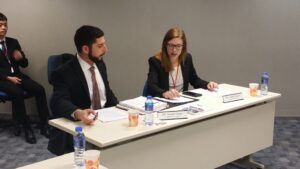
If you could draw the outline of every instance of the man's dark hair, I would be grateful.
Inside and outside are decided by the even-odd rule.
[[[85,26],[82,26],[78,29],[77,30],[74,37],[74,40],[76,47],[78,53],[81,53],[82,49],[82,46],[86,45],[90,47],[96,40],[96,39],[104,36],[104,32],[100,29],[96,27],[87,25],[83,25]]]
[[[0,11],[0,21],[7,21],[7,17],[2,13]]]

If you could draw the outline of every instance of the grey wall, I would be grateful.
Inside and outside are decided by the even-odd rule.
[[[147,74],[147,58],[159,50],[163,35],[170,27],[181,26],[187,34],[189,51],[193,54],[198,73],[202,78],[219,82],[247,86],[249,82],[259,82],[260,73],[267,70],[270,74],[270,91],[280,92],[283,96],[277,103],[277,115],[300,115],[297,104],[300,94],[299,90],[300,82],[298,77],[300,60],[300,52],[299,48],[300,42],[300,1],[296,0],[211,0],[171,0],[167,1],[155,0],[148,1],[134,0],[121,1],[113,0],[91,0],[87,1],[79,0],[1,0],[0,11],[6,14],[9,20],[9,36],[18,38],[30,61],[30,67],[25,70],[31,77],[45,86],[49,97],[52,87],[48,84],[46,69],[48,56],[52,54],[59,54],[65,52],[75,53],[75,48],[73,42],[73,36],[76,29],[83,24],[87,24],[99,26],[105,31],[109,49],[108,53],[105,57],[111,86],[120,100],[140,96]],[[10,104],[3,104],[0,108],[1,112],[10,111]],[[33,111],[35,111],[31,100],[30,104]]]

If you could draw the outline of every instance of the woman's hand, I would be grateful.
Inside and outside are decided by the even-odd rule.
[[[163,97],[167,99],[173,99],[180,96],[179,92],[175,89],[172,89],[163,93]]]
[[[208,83],[207,86],[208,90],[212,91],[213,90],[217,89],[218,88],[218,84],[215,82],[212,81]]]

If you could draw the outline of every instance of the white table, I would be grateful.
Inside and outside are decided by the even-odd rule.
[[[208,169],[215,168],[243,157],[273,145],[273,134],[275,110],[275,100],[281,96],[280,94],[269,92],[268,96],[254,97],[249,96],[249,89],[242,87],[225,84],[220,84],[219,89],[226,89],[243,93],[244,100],[228,103],[222,103],[222,97],[205,94],[200,98],[199,104],[206,105],[213,109],[189,117],[188,119],[167,121],[168,124],[148,127],[141,124],[135,128],[129,128],[127,119],[106,123],[98,122],[92,126],[87,126],[79,122],[73,122],[63,118],[56,119],[49,121],[51,125],[74,135],[75,126],[83,126],[83,128],[87,141],[97,146],[101,151],[101,161],[108,167],[112,169],[129,169],[141,168],[146,169],[175,168],[201,168]]]
[[[18,168],[19,169],[75,169],[74,164],[74,153],[70,153],[60,156],[56,157],[46,160],[32,164]],[[99,169],[107,169],[107,168],[101,165]]]

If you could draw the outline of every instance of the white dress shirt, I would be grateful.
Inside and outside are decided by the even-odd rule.
[[[0,43],[4,42],[4,46],[5,45],[4,47],[1,43],[0,46],[0,50],[3,51],[5,47],[7,51],[8,49],[6,43],[6,38],[4,38],[0,40]],[[11,69],[11,73],[14,73],[14,70],[11,64],[11,62],[8,55],[6,57],[8,62],[10,65]]]
[[[89,69],[90,69],[91,65],[90,65],[86,62],[77,54],[77,57],[80,65],[82,69],[87,83],[90,96],[91,101],[92,101],[93,93],[93,87],[92,82],[91,73]],[[101,108],[102,106],[103,108],[107,100],[106,97],[105,87],[102,76],[101,75],[98,69],[98,68],[94,62],[93,66],[95,67],[95,77],[97,82],[100,95],[101,104]],[[92,109],[92,104],[91,107]]]
[[[3,47],[1,43],[0,46],[0,50],[2,51],[4,49],[4,45]],[[5,38],[1,39],[0,38],[0,42],[4,41],[5,43]]]
[[[173,80],[175,81],[176,78],[175,87],[175,88],[178,92],[182,92],[183,90],[183,78],[180,64],[179,66],[175,67],[174,70],[173,69],[170,73],[169,71],[169,89],[173,89],[174,88],[174,84]]]

